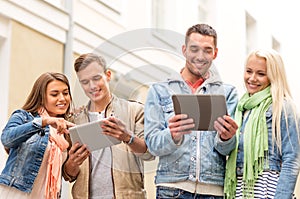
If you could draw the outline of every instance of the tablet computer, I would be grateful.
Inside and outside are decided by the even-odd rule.
[[[227,109],[226,105],[225,96],[221,95],[196,95],[180,94],[172,95],[173,106],[175,114],[187,114],[189,118],[194,118],[195,126],[193,130],[214,131],[214,122],[218,117],[222,117],[223,115],[227,115]]]
[[[69,128],[70,138],[71,136],[72,143],[74,143],[78,142],[82,144],[86,144],[88,148],[92,151],[118,144],[122,142],[113,137],[104,134],[103,135],[101,126],[102,124],[102,120],[98,120],[91,122],[82,124]]]

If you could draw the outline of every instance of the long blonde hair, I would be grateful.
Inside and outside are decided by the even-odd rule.
[[[297,110],[292,98],[289,86],[287,80],[284,63],[282,58],[278,52],[272,49],[266,50],[258,49],[260,50],[255,50],[250,53],[246,61],[246,64],[251,56],[255,56],[260,58],[264,58],[266,61],[267,72],[267,76],[269,80],[271,85],[272,105],[272,141],[276,143],[281,153],[281,115],[283,111],[287,128],[287,132],[289,135],[288,123],[286,106],[284,106],[285,102],[287,105],[292,107],[292,113],[294,117],[295,122],[298,136],[298,142],[299,140],[299,136],[298,115]]]

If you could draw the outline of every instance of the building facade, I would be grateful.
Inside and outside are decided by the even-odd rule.
[[[286,10],[285,18],[294,16],[297,12],[291,2],[288,6],[284,1],[273,2],[269,0],[260,1],[241,0],[191,0],[187,1],[177,0],[28,0],[0,0],[0,85],[1,89],[0,108],[0,127],[3,128],[12,111],[22,106],[36,78],[42,73],[48,71],[63,72],[68,76],[72,84],[72,92],[76,105],[85,104],[87,100],[84,96],[73,70],[74,59],[80,54],[90,52],[96,52],[105,56],[108,66],[113,72],[112,90],[118,95],[125,98],[131,98],[144,102],[149,84],[155,81],[159,81],[180,71],[184,63],[181,50],[187,28],[198,23],[209,23],[217,30],[219,54],[216,62],[223,79],[227,82],[236,85],[240,93],[244,91],[242,78],[244,59],[250,50],[258,47],[273,48],[281,52],[289,66],[295,65],[297,56],[295,51],[298,47],[297,31],[292,27],[288,28],[289,32],[283,30],[285,22],[289,19],[276,18],[276,11]],[[155,190],[153,182],[155,171],[156,161],[146,163],[145,169],[146,179],[146,186],[149,198],[155,198]],[[287,67],[287,71],[291,78],[292,91],[298,102],[300,98],[295,70]],[[6,155],[4,151],[0,146],[0,170],[4,165]],[[64,183],[63,198],[71,198],[69,194],[68,183]]]

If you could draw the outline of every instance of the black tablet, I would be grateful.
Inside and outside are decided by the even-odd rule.
[[[187,114],[189,118],[193,118],[195,123],[195,128],[191,130],[214,131],[214,122],[218,117],[222,117],[223,115],[227,115],[227,109],[226,105],[225,96],[221,95],[195,95],[181,94],[172,95],[172,98],[175,114]]]

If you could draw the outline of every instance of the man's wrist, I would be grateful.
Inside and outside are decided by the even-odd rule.
[[[134,141],[135,135],[132,133],[128,141],[127,139],[126,141],[124,140],[123,142],[126,144],[131,145]]]
[[[78,175],[79,171],[74,171],[72,172],[66,168],[68,167],[75,168],[75,165],[74,167],[70,165],[66,165],[68,164],[68,160],[64,163],[63,168],[63,175],[66,180],[66,181],[70,181],[71,182],[75,180],[76,180],[76,179]]]
[[[229,140],[231,138],[226,138],[226,139],[221,137],[220,135],[221,142],[222,140],[224,142]]]
[[[183,141],[183,135],[178,135],[180,136],[172,136],[173,142],[177,145],[181,145]]]

